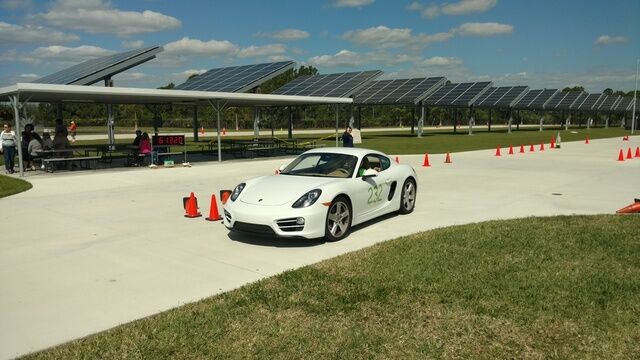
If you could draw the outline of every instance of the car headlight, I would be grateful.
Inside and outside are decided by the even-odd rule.
[[[301,197],[297,200],[296,200],[292,206],[294,208],[302,208],[310,206],[314,204],[320,196],[322,192],[321,191],[320,189],[315,189],[308,192]]]
[[[232,201],[235,201],[243,190],[246,185],[245,183],[241,183],[235,187],[230,197],[231,202]]]

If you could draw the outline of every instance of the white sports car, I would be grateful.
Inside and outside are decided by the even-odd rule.
[[[255,178],[237,185],[223,208],[225,226],[232,231],[256,233],[282,237],[324,238],[328,241],[340,240],[348,235],[352,226],[391,212],[407,214],[414,210],[416,195],[416,173],[410,166],[393,162],[387,155],[373,150],[357,148],[325,148],[306,151],[288,165],[281,167],[279,174]]]

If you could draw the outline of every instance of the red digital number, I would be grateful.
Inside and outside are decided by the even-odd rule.
[[[159,136],[158,139],[158,143],[159,145],[163,145],[164,143],[164,138],[161,136]]]

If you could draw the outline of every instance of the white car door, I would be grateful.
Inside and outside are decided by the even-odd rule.
[[[390,185],[389,172],[385,171],[389,164],[387,163],[376,154],[372,154],[364,156],[359,166],[357,176],[354,180],[354,189],[355,193],[353,206],[354,222],[359,223],[376,217],[387,203]],[[362,178],[365,169],[374,169],[378,172],[376,176]],[[386,165],[386,168],[382,168],[381,165]]]

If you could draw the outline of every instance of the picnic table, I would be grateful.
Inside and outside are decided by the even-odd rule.
[[[41,168],[49,173],[61,168],[71,170],[75,167],[86,168],[84,169],[97,168],[94,166],[101,157],[99,156],[89,156],[89,152],[98,150],[93,147],[69,147],[71,148],[59,149],[54,149],[38,151],[38,157],[41,161]],[[74,156],[75,154],[79,154],[79,156]]]

